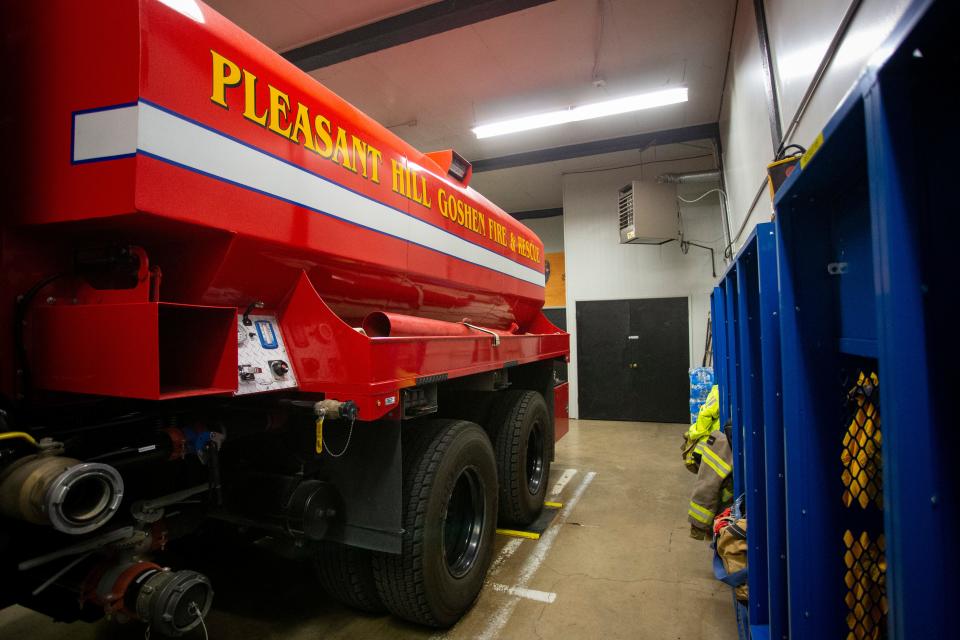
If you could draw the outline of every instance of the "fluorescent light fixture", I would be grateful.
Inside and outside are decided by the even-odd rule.
[[[477,138],[484,138],[551,126],[630,112],[684,102],[688,101],[688,88],[682,87],[635,95],[551,112],[516,118],[478,126],[472,129]]]

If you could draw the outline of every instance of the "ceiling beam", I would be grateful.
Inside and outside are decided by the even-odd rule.
[[[513,217],[518,220],[546,218],[564,215],[562,207],[557,208],[552,208],[514,212],[510,214]]]
[[[473,173],[477,173],[515,167],[636,149],[642,149],[655,145],[661,145],[707,139],[719,140],[719,128],[717,122],[660,131],[549,148],[472,161]]]
[[[297,47],[282,54],[289,61],[307,72],[371,53],[546,3],[554,0],[441,0],[435,3]]]

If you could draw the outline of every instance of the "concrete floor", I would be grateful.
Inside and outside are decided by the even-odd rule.
[[[203,567],[213,581],[217,596],[206,624],[213,640],[274,639],[278,640],[400,638],[437,640],[555,638],[726,640],[737,637],[730,590],[712,577],[709,545],[689,538],[685,509],[694,477],[684,469],[679,456],[682,425],[570,420],[570,433],[559,442],[551,479],[551,488],[567,479],[557,499],[566,505],[540,541],[497,536],[497,559],[477,604],[458,625],[445,633],[435,633],[388,616],[365,616],[326,600],[316,588],[308,568],[251,550],[242,561],[219,567]],[[141,625],[87,624],[58,624],[18,606],[0,611],[0,639],[73,640],[143,637]],[[199,628],[190,637],[203,638]]]

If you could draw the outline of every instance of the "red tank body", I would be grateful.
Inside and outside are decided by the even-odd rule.
[[[34,85],[28,94],[30,121],[44,125],[30,130],[25,206],[15,215],[25,224],[75,223],[75,229],[120,229],[145,236],[167,235],[172,246],[157,247],[150,254],[167,274],[183,269],[190,277],[166,278],[165,299],[211,304],[244,305],[252,297],[273,294],[268,303],[277,304],[303,268],[326,301],[344,318],[356,322],[370,310],[397,310],[456,322],[467,316],[477,323],[504,329],[513,321],[526,327],[543,304],[543,245],[530,231],[473,190],[454,179],[433,158],[417,151],[202,3],[145,1],[56,4],[30,7],[22,26]]]
[[[22,94],[3,108],[17,147],[13,206],[5,215],[2,244],[4,290],[17,295],[70,258],[61,251],[81,243],[122,242],[142,248],[163,274],[153,303],[243,308],[255,301],[278,313],[302,391],[334,392],[342,385],[397,389],[419,376],[451,371],[468,372],[566,354],[566,338],[539,313],[545,299],[543,243],[528,229],[469,187],[470,170],[458,181],[456,154],[419,152],[205,5],[191,0],[106,0],[99,2],[20,3],[3,9],[10,54],[31,62],[20,66]],[[548,347],[528,338],[483,358],[433,348],[359,370],[331,370],[330,359],[291,318],[313,324],[317,308],[356,328],[369,312],[392,312],[451,322],[464,322],[529,337],[544,333],[563,340]],[[34,324],[54,333],[76,321],[64,310],[60,321],[41,318]],[[60,380],[46,385],[60,390],[106,393]],[[56,283],[50,291],[76,300],[78,294],[65,283]],[[8,331],[12,319],[0,312],[0,330]],[[117,396],[166,397],[120,390]],[[232,366],[229,359],[211,366],[222,373]],[[390,369],[377,378],[367,374],[379,365]],[[9,393],[15,384],[5,371],[3,385]],[[55,364],[39,362],[39,378]],[[207,384],[208,392],[224,392],[221,384]],[[365,348],[378,348],[377,340],[364,340]],[[85,374],[90,380],[104,372],[93,370]],[[142,348],[133,338],[126,348]],[[439,360],[428,365],[425,352]]]

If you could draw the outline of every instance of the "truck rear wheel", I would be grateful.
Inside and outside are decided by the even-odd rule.
[[[374,558],[374,574],[381,599],[392,613],[410,621],[436,627],[447,627],[455,623],[470,607],[479,593],[491,560],[497,513],[497,478],[493,450],[486,432],[477,424],[460,420],[432,420],[407,429],[403,434],[403,527],[402,551],[399,555],[377,554]]]
[[[504,392],[492,414],[491,421],[499,482],[499,521],[505,525],[525,526],[534,521],[541,513],[546,492],[550,468],[549,443],[549,416],[545,400],[539,392],[526,390],[509,390]]]
[[[316,573],[321,586],[331,597],[344,604],[358,610],[370,613],[385,613],[387,610],[379,596],[374,579],[371,559],[373,552],[367,550],[329,542],[320,542],[318,546],[315,561]]]

